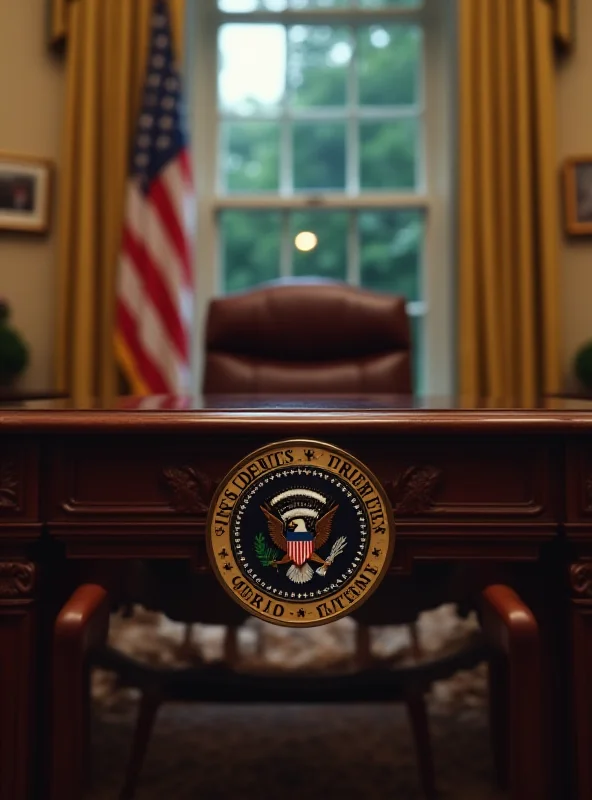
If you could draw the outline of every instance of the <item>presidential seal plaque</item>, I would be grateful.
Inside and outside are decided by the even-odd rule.
[[[353,456],[330,444],[306,440],[290,440],[267,445],[244,458],[220,483],[210,507],[207,524],[208,551],[213,570],[227,592],[248,612],[269,622],[294,627],[314,626],[330,622],[350,613],[370,596],[382,580],[389,566],[394,546],[394,527],[391,508],[381,485],[368,469]]]

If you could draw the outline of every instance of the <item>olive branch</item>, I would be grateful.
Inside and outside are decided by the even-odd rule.
[[[266,539],[263,533],[258,533],[255,538],[254,547],[257,557],[263,566],[266,567],[271,566],[278,558],[280,554],[280,551],[274,548],[266,545]]]

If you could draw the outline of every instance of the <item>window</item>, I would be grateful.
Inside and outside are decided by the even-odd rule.
[[[249,288],[279,277],[312,275],[341,280],[375,290],[405,295],[413,326],[417,389],[433,393],[450,391],[450,273],[451,205],[449,144],[451,140],[450,21],[445,0],[201,0],[196,4],[198,38],[195,63],[194,135],[199,197],[198,246],[198,303],[203,310],[210,296]]]

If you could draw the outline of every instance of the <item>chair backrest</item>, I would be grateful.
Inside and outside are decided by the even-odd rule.
[[[206,353],[203,391],[207,394],[358,394],[380,393],[409,394],[411,390],[410,332],[405,300],[401,297],[364,290],[336,282],[307,279],[268,284],[253,290],[212,300],[209,307],[206,329]]]

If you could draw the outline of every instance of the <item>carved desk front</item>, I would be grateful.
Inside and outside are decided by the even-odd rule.
[[[588,756],[592,738],[592,689],[586,676],[592,671],[592,412],[559,410],[513,411],[411,409],[351,403],[345,406],[265,406],[152,411],[137,409],[104,411],[7,409],[0,411],[0,675],[0,799],[42,796],[43,742],[48,712],[46,697],[50,656],[48,631],[61,604],[89,574],[117,575],[121,564],[130,559],[187,559],[196,571],[209,571],[204,539],[206,514],[218,483],[233,465],[259,446],[289,438],[317,439],[343,448],[368,465],[386,489],[397,524],[393,574],[412,575],[416,563],[457,562],[505,568],[522,580],[545,635],[553,700],[548,710],[549,746],[559,767],[552,779],[566,797],[571,776],[567,754],[571,734],[577,749],[578,798],[592,798],[592,766]],[[573,732],[567,729],[566,704],[569,698],[576,723]],[[573,674],[571,697],[566,695],[567,675]]]

